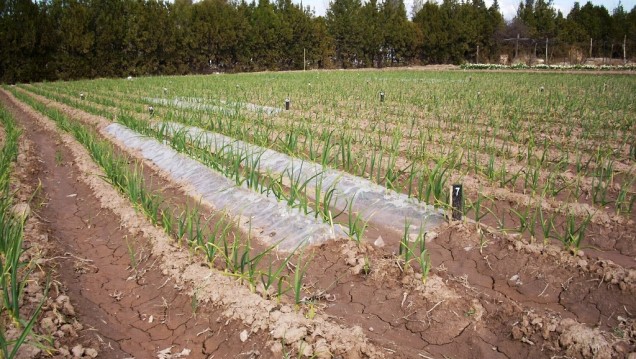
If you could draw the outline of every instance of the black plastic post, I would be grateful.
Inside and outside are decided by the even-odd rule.
[[[290,108],[290,101],[289,99],[285,99],[285,110],[289,110]]]
[[[154,114],[154,110],[153,106],[149,106],[148,109],[150,115],[152,116]]]
[[[451,191],[451,204],[452,212],[451,216],[452,220],[461,220],[463,213],[463,186],[460,184],[453,184]]]
[[[383,102],[384,102],[385,96],[385,94],[382,90],[380,93],[380,101]]]

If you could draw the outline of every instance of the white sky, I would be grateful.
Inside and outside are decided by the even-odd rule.
[[[520,0],[499,0],[500,9],[506,20],[510,20],[515,16]],[[329,5],[330,0],[302,0],[304,6],[309,5],[315,12],[317,16],[324,16]],[[555,9],[560,10],[565,17],[574,4],[575,0],[553,0],[553,5]],[[592,0],[591,2],[596,5],[603,5],[611,13],[614,8],[618,5],[619,0]],[[625,11],[629,12],[636,4],[636,0],[623,0],[621,2]],[[410,17],[413,0],[404,0],[406,5],[407,13]],[[492,4],[493,0],[484,0],[488,7]],[[588,0],[579,0],[580,5],[583,6]],[[296,3],[300,3],[302,1],[300,0],[291,0]],[[436,0],[439,2],[442,0]]]

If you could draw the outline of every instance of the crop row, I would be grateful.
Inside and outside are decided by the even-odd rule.
[[[511,65],[493,64],[467,63],[460,66],[461,69],[470,70],[480,70],[484,69],[489,70],[500,70],[504,69],[519,70],[525,70],[529,69],[540,70],[580,70],[603,71],[632,71],[636,70],[636,66],[632,65],[602,65],[598,66],[589,64],[559,65],[540,64],[534,65],[528,65],[523,63],[519,63]]]
[[[33,263],[22,258],[23,252],[24,226],[27,214],[24,209],[15,206],[12,189],[10,185],[12,170],[18,154],[18,142],[21,134],[12,117],[5,109],[0,107],[0,130],[4,129],[0,144],[3,145],[0,155],[0,293],[1,297],[0,302],[0,358],[14,358],[23,344],[29,341],[37,343],[39,339],[33,336],[32,329],[44,303],[43,299],[36,308],[30,308],[31,312],[25,315],[26,309],[21,312],[24,299],[24,289],[33,269]]]

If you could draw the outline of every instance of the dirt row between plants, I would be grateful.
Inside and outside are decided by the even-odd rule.
[[[71,348],[76,348],[77,352],[81,351],[89,358],[97,354],[96,346],[89,341],[80,342],[76,332],[84,328],[77,320],[74,307],[69,300],[67,288],[54,281],[49,280],[52,273],[55,280],[56,266],[50,262],[50,258],[56,255],[55,248],[50,242],[45,226],[45,220],[36,211],[43,201],[40,183],[32,180],[36,165],[35,151],[33,142],[22,134],[19,140],[17,162],[12,165],[10,183],[10,191],[13,195],[14,204],[11,210],[20,218],[25,218],[23,237],[23,252],[20,258],[25,265],[24,270],[29,271],[20,300],[20,311],[22,318],[30,318],[42,302],[41,319],[37,330],[41,333],[50,335],[50,345],[62,352],[70,352]],[[34,345],[22,345],[16,355],[22,358],[35,357],[43,353],[42,349]],[[17,331],[14,324],[7,328],[5,334],[7,340],[15,340],[21,333],[21,329]],[[47,298],[46,284],[51,282]],[[0,128],[1,132],[4,136],[4,130]]]
[[[601,358],[611,353],[622,355],[634,348],[634,340],[629,333],[620,338],[611,336],[611,328],[623,329],[633,318],[619,309],[623,306],[626,313],[633,312],[635,306],[629,284],[631,280],[625,273],[614,278],[608,264],[587,259],[555,260],[569,256],[548,247],[531,251],[530,246],[486,234],[486,245],[480,246],[478,231],[460,226],[451,226],[443,230],[429,245],[435,268],[426,286],[412,273],[401,273],[390,250],[377,250],[370,246],[357,247],[350,242],[329,244],[317,249],[316,258],[309,273],[320,273],[309,279],[316,291],[324,290],[329,296],[317,300],[318,313],[324,311],[330,319],[348,325],[354,323],[360,326],[369,338],[386,352],[406,357],[425,355],[457,355],[458,351],[465,357],[503,356],[508,357],[522,355],[540,357],[545,346],[552,353],[573,353],[588,357],[585,353],[602,349]],[[371,272],[361,275],[365,256],[371,261]],[[595,338],[600,335],[603,340],[593,342],[573,332],[591,334]],[[608,285],[589,272],[594,266],[602,278],[608,277]],[[592,330],[581,323],[592,325],[604,321],[602,328]],[[540,332],[535,329],[545,320],[550,328]],[[66,109],[86,119],[92,117],[77,110]],[[532,323],[524,324],[528,313],[533,313]],[[308,332],[301,330],[301,339],[306,341]],[[376,228],[376,234],[390,235]],[[623,292],[619,288],[619,283],[626,283]],[[625,324],[617,317],[627,318]],[[254,321],[248,314],[247,321]]]

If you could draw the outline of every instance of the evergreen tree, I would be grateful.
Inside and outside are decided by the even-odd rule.
[[[94,35],[94,41],[92,49],[91,73],[91,77],[105,76],[106,77],[116,77],[125,75],[123,70],[125,64],[123,51],[124,49],[124,40],[126,33],[126,17],[121,15],[125,13],[125,0],[90,0],[91,18],[90,27]]]
[[[383,25],[383,36],[382,51],[385,60],[389,65],[393,65],[397,63],[408,63],[414,55],[415,41],[415,30],[412,24],[408,20],[406,14],[406,9],[403,0],[385,0],[381,8],[381,13]]]
[[[336,62],[342,67],[346,68],[359,66],[363,63],[364,53],[362,46],[363,33],[361,28],[358,23],[360,16],[362,6],[360,0],[334,0],[327,11],[326,18],[327,29],[334,41]]]
[[[289,0],[279,0],[277,7],[283,25],[282,28],[287,30],[288,37],[282,48],[282,60],[281,65],[283,69],[303,69],[303,59],[306,58],[306,52],[314,53],[314,47],[317,47],[317,41],[312,22],[311,13],[308,9],[304,9],[299,5],[295,5]]]
[[[585,29],[579,22],[580,10],[580,6],[578,2],[575,2],[566,19],[561,29],[560,38],[565,43],[573,44],[577,43],[584,42],[589,39],[588,35]]]
[[[66,79],[88,78],[92,76],[92,68],[93,55],[92,50],[94,46],[95,38],[94,33],[90,27],[91,19],[90,3],[80,0],[54,0],[51,6],[51,15],[55,30],[55,38],[58,40],[57,47],[53,54],[53,62],[59,78]]]
[[[38,4],[28,0],[7,0],[1,4],[0,13],[0,61],[0,77],[4,82],[33,81],[51,77],[53,70],[49,63],[51,59],[54,40],[50,37],[52,33],[51,24],[48,17],[46,4]]]
[[[284,26],[276,11],[274,6],[267,0],[259,0],[258,4],[252,11],[250,20],[251,30],[251,36],[253,40],[252,47],[252,56],[249,62],[254,70],[263,70],[268,69],[277,70],[281,69],[284,44],[290,43],[292,38],[291,28]]]
[[[384,31],[385,23],[381,17],[380,10],[378,6],[377,0],[368,0],[362,7],[359,18],[358,23],[364,35],[361,39],[361,46],[362,54],[360,60],[363,66],[369,67],[380,66],[382,62],[382,50],[384,39]]]
[[[530,30],[528,35],[536,40],[556,37],[558,33],[557,30],[557,17],[558,15],[552,4],[552,0],[526,0],[525,3],[520,2],[517,13],[517,18],[521,20],[527,27]]]
[[[308,55],[308,66],[312,68],[314,64],[319,68],[331,68],[335,66],[333,59],[334,59],[336,53],[334,40],[328,30],[328,26],[324,17],[317,17],[313,22],[313,27],[315,35],[313,50]]]

